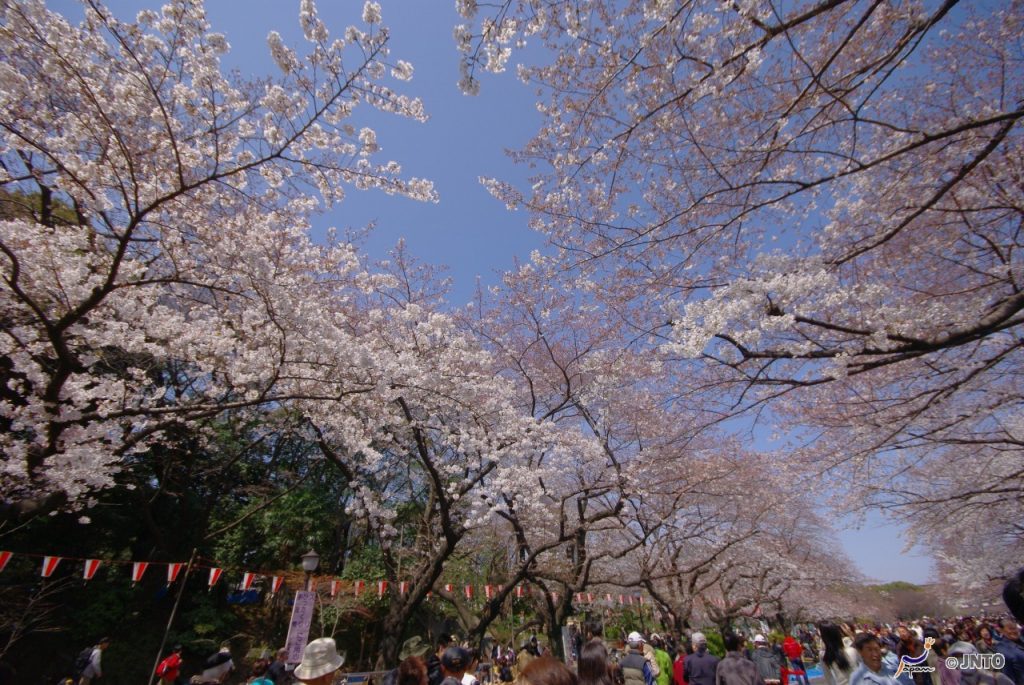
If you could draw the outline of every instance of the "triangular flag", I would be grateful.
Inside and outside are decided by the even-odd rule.
[[[330,585],[330,595],[333,599],[338,593],[340,585],[340,581],[336,580],[331,580]]]
[[[644,600],[642,595],[638,595],[637,598],[638,602],[641,606],[644,604]]]
[[[524,597],[525,593],[525,589],[522,585],[518,585],[515,589],[515,594],[517,598],[521,598]]]
[[[167,584],[170,585],[175,581],[185,563],[178,562],[168,563],[167,578]]]
[[[619,603],[620,605],[624,605],[625,603],[624,595],[620,593],[619,598]]]
[[[472,600],[473,596],[473,585],[466,585],[464,589],[465,596],[468,600]]]
[[[280,589],[283,583],[284,578],[281,576],[273,576],[271,584],[271,595],[276,594]]]
[[[450,593],[454,591],[454,585],[449,583],[450,584],[445,584],[444,587],[445,591]]]
[[[401,581],[399,587],[400,595],[404,595],[408,593],[410,583],[407,581]]]
[[[223,572],[223,568],[211,568],[210,571],[208,585],[211,589],[219,580]]]
[[[87,581],[92,579],[96,573],[100,564],[100,560],[92,559],[88,559],[84,561],[83,578]]]
[[[255,573],[248,572],[244,572],[241,587],[242,591],[248,591],[251,587],[256,575]]]
[[[382,598],[388,587],[388,580],[379,580],[378,583],[378,598]]]
[[[583,593],[577,593],[576,595],[576,599],[577,603],[583,603]]]
[[[610,603],[613,602],[613,597],[611,593],[606,593],[606,601]]]
[[[139,582],[148,566],[150,562],[133,562],[132,574],[131,579],[133,584]]]
[[[593,603],[595,599],[595,595],[592,593],[587,593],[587,600],[589,603]]]
[[[41,572],[42,577],[47,578],[51,577],[57,566],[61,560],[61,557],[51,556],[44,556],[43,564]]]
[[[493,585],[485,585],[485,596],[487,600],[493,599],[494,593],[494,589]]]
[[[0,571],[2,571],[5,567],[12,556],[12,552],[8,551],[0,551]]]
[[[354,584],[354,594],[357,598],[365,587],[365,581],[361,580],[356,580]]]

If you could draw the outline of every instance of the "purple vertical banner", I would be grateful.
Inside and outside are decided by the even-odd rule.
[[[286,649],[288,650],[287,663],[301,663],[304,649],[308,641],[309,631],[315,607],[316,593],[308,591],[297,591],[295,595],[286,644]]]

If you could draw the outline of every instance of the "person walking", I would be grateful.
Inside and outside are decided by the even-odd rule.
[[[714,685],[719,658],[708,652],[706,638],[702,632],[694,632],[691,639],[694,650],[693,654],[687,656],[684,665],[684,678],[688,685]]]
[[[170,654],[158,664],[155,675],[159,677],[159,681],[161,685],[174,685],[178,682],[182,661],[181,653],[183,645],[177,644],[172,647]]]
[[[850,685],[896,685],[897,681],[883,672],[882,667],[882,650],[880,641],[875,635],[868,633],[859,633],[854,640],[854,647],[857,651],[861,664],[850,677]]]
[[[1007,618],[1001,623],[1001,637],[995,641],[994,652],[1004,655],[1005,661],[1003,673],[1018,685],[1024,685],[1024,644],[1021,640],[1021,631],[1015,619]]]
[[[765,685],[764,681],[759,674],[757,667],[752,661],[744,657],[742,651],[745,641],[742,637],[730,631],[723,636],[723,641],[727,652],[724,658],[717,665],[715,676],[715,685]]]
[[[78,680],[78,685],[87,685],[102,677],[102,658],[103,652],[110,646],[110,638],[104,637],[99,640],[97,644],[93,647],[87,663],[81,673]]]
[[[781,681],[781,673],[782,663],[775,651],[770,647],[766,638],[759,633],[754,639],[754,649],[751,653],[751,660],[758,669],[758,673],[766,685],[779,685]]]
[[[286,685],[291,682],[291,674],[287,671],[287,667],[288,648],[280,648],[276,654],[276,658],[268,667],[266,675],[275,685]]]
[[[627,636],[627,653],[619,662],[619,666],[622,671],[625,685],[655,685],[655,680],[650,663],[645,657],[643,651],[644,640],[638,632],[634,631]]]
[[[810,685],[809,680],[806,674],[806,669],[803,659],[803,649],[799,642],[790,634],[783,641],[782,648],[788,662],[788,673],[795,676],[803,681],[803,685]],[[782,685],[788,685],[788,677],[784,681]]]
[[[335,641],[331,638],[319,638],[307,644],[303,652],[302,660],[294,671],[294,677],[299,680],[310,685],[329,685],[333,682],[334,676],[344,662],[344,657],[338,654]]]
[[[845,646],[842,630],[838,625],[830,622],[823,622],[818,625],[818,631],[824,646],[824,654],[822,658],[822,669],[826,685],[849,685],[850,677],[859,664],[859,658],[855,649]]]
[[[655,676],[657,685],[671,685],[672,681],[672,660],[665,648],[665,642],[659,634],[655,633],[650,636],[650,643],[652,648],[657,671]]]

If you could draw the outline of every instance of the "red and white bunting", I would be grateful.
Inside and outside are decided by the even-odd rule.
[[[485,596],[487,600],[493,599],[494,595],[494,586],[489,584],[485,586]]]
[[[356,580],[354,584],[354,594],[357,598],[363,591],[365,587],[365,581],[361,580]]]
[[[276,594],[280,589],[283,584],[284,577],[280,576],[273,576],[271,583],[271,595]]]
[[[175,581],[185,564],[181,562],[168,563],[167,576],[167,585],[169,586]]]
[[[466,585],[464,589],[464,593],[467,600],[472,600],[473,596],[473,585]]]
[[[404,596],[404,595],[408,593],[410,584],[409,581],[401,581],[399,585],[399,590],[400,594]]]
[[[449,583],[444,585],[444,590],[449,593],[453,592],[454,590],[454,585]]]
[[[2,571],[5,567],[12,556],[12,552],[8,551],[0,551],[0,571]]]
[[[388,580],[379,580],[378,583],[378,598],[382,598],[384,594],[388,588]]]
[[[642,595],[638,595],[637,598],[639,605],[643,606],[644,602],[644,599]]]
[[[614,602],[613,601],[613,597],[611,593],[606,593],[606,601],[610,603]]]
[[[432,594],[434,594],[430,591],[428,591],[426,595],[426,599],[428,600],[432,599]]]
[[[522,598],[525,594],[525,590],[523,586],[522,585],[518,585],[515,590],[515,594],[517,598]]]
[[[41,576],[48,579],[52,575],[62,558],[54,556],[44,556],[41,572]]]
[[[335,598],[338,593],[340,588],[341,582],[337,580],[330,580],[330,597]]]
[[[595,600],[595,595],[592,593],[587,593],[587,601],[592,604]]]
[[[212,589],[212,588],[219,580],[223,572],[223,568],[211,568],[210,571],[208,583],[208,587]]]
[[[619,597],[619,603],[620,605],[624,605],[625,603],[625,598],[623,594],[619,594],[618,599]]]
[[[628,603],[631,607],[634,603],[634,597],[632,596],[628,596]]]
[[[148,568],[149,562],[133,562],[131,579],[133,584],[138,583],[141,579],[146,569]]]
[[[251,587],[256,575],[255,573],[248,572],[244,572],[243,575],[242,581],[240,586],[242,591],[248,591]]]
[[[584,594],[582,593],[577,593],[576,596],[576,602],[582,604],[584,601]]]
[[[100,560],[94,559],[88,559],[84,561],[83,577],[86,581],[90,580],[95,576],[100,564]]]

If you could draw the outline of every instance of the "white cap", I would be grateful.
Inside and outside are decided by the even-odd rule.
[[[691,639],[692,644],[696,645],[701,644],[706,644],[707,640],[704,634],[700,632],[696,632],[692,634]]]
[[[755,635],[753,642],[758,643],[763,643],[767,644],[767,640],[766,639],[763,635],[759,634]]]
[[[636,644],[645,642],[643,637],[638,631],[632,631],[627,637],[627,642],[631,644]]]

